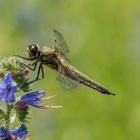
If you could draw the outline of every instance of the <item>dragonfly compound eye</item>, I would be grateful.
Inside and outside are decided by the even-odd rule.
[[[37,44],[32,44],[28,46],[27,49],[28,55],[32,58],[36,58],[36,57],[38,53],[38,51],[39,49]]]

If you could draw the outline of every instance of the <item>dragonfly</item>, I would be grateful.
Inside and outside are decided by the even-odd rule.
[[[53,47],[51,48],[47,47],[43,47],[42,51],[41,49],[40,51],[40,46],[37,44],[32,44],[28,45],[27,50],[28,57],[24,57],[19,55],[15,55],[18,57],[25,60],[32,61],[32,63],[30,66],[21,62],[24,65],[32,71],[38,70],[36,78],[23,86],[24,87],[28,84],[30,84],[36,81],[40,80],[44,78],[44,71],[43,66],[46,65],[52,69],[56,70],[58,74],[57,79],[65,89],[70,89],[76,87],[78,83],[83,84],[89,87],[98,91],[103,94],[112,95],[116,95],[103,86],[94,81],[90,78],[69,64],[69,61],[67,57],[67,53],[69,53],[69,49],[67,44],[64,39],[64,38],[60,32],[56,30],[54,30],[54,36]],[[38,64],[38,68],[37,66]]]

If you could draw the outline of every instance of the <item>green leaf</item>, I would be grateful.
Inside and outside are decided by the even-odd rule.
[[[5,116],[5,112],[3,108],[1,106],[0,108],[0,122]]]
[[[18,118],[18,122],[19,121],[23,123],[29,122],[28,121],[29,118],[27,116],[29,113],[29,107],[30,106],[26,105],[27,104],[21,101],[17,101],[14,105],[14,109],[16,112]]]

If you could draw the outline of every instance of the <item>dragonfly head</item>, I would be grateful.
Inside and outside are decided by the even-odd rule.
[[[27,52],[30,58],[34,58],[32,59],[38,58],[39,52],[39,46],[36,44],[30,44],[32,45],[28,45],[27,50]]]

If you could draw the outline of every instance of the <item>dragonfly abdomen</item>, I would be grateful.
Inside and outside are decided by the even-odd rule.
[[[65,65],[67,64],[63,65],[64,69],[63,70],[63,74],[68,77],[71,78],[71,79],[76,81],[80,83],[90,87],[104,94],[112,95],[116,95],[101,85],[95,82],[89,78],[85,75],[81,73],[81,72],[74,68],[69,65]]]

